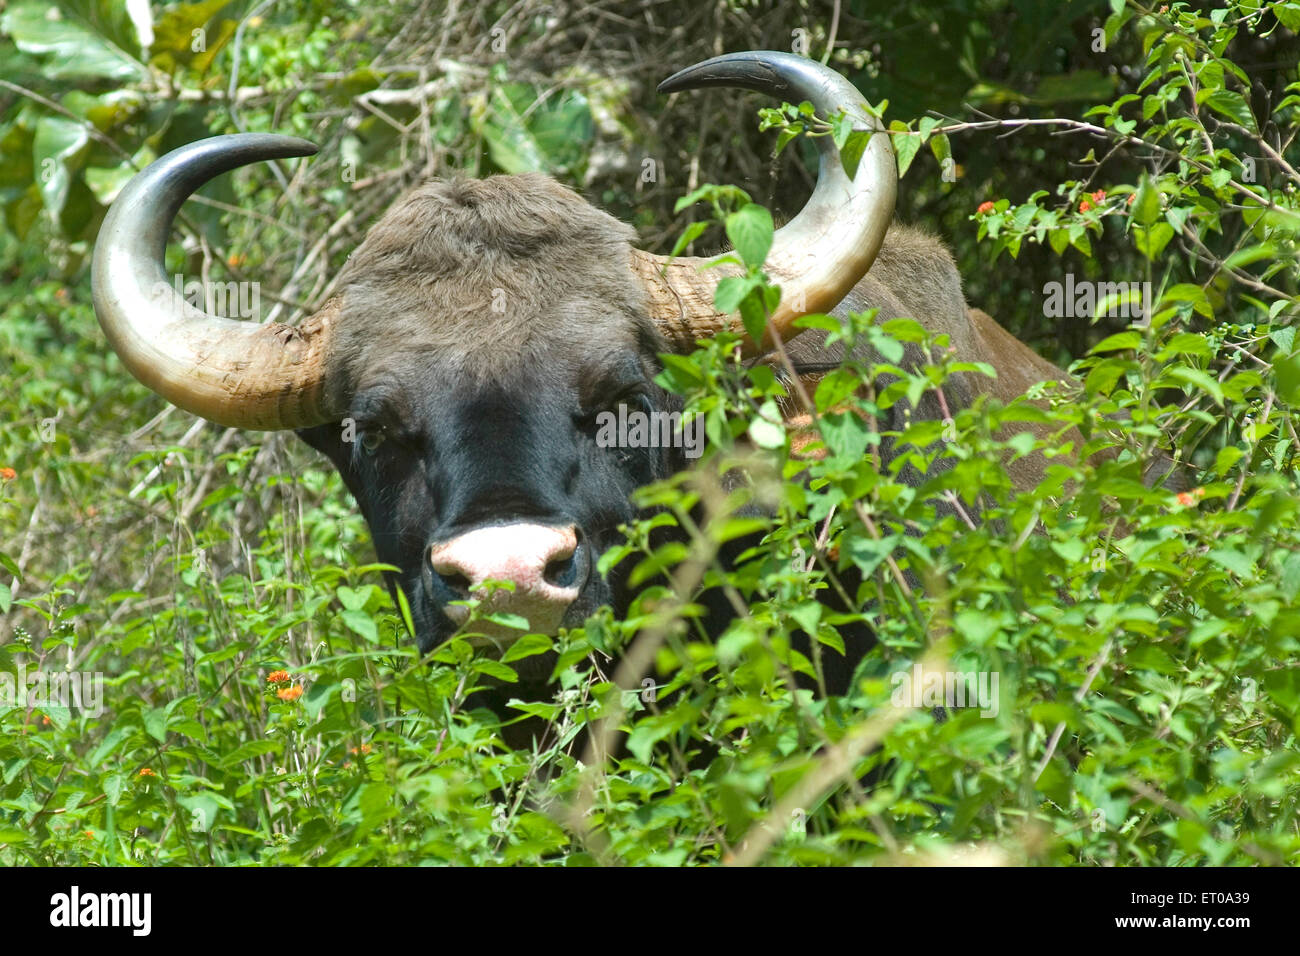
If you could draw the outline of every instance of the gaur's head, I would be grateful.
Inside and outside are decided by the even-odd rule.
[[[428,182],[403,197],[375,224],[347,264],[328,303],[298,326],[239,322],[207,314],[190,305],[163,271],[162,254],[172,219],[186,198],[215,175],[255,161],[314,153],[308,142],[260,133],[207,139],[170,153],[130,181],[108,214],[96,246],[93,282],[96,311],[114,348],[135,376],[176,405],[223,425],[257,429],[292,429],[333,460],[364,514],[381,561],[396,566],[425,651],[453,634],[467,615],[461,602],[491,580],[511,583],[488,599],[492,609],[524,616],[538,632],[576,625],[602,604],[624,605],[628,596],[620,580],[603,580],[596,563],[632,515],[632,489],[683,466],[699,434],[680,428],[680,406],[654,382],[660,352],[683,351],[736,321],[713,310],[713,288],[733,267],[702,269],[707,260],[659,257],[633,248],[633,230],[539,174]],[[832,309],[866,273],[885,235],[894,207],[895,171],[887,136],[873,136],[851,180],[829,136],[816,139],[822,160],[816,189],[801,213],[776,234],[766,267],[784,290],[764,341],[746,343],[754,354],[770,348],[772,333],[788,338],[799,315]],[[844,110],[861,128],[877,128],[857,91],[837,74],[801,56],[766,52],[718,57],[678,73],[660,88],[669,92],[711,84],[765,91],[790,102],[811,101],[822,116]],[[500,643],[523,632],[488,627],[489,638]]]

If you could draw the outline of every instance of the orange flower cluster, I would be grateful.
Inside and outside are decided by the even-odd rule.
[[[1204,497],[1206,493],[1204,487],[1199,487],[1190,492],[1181,492],[1177,494],[1177,501],[1184,506],[1190,506],[1196,503],[1198,499]]]
[[[1088,197],[1082,200],[1079,207],[1081,212],[1086,212],[1094,208],[1107,198],[1104,190],[1097,190]]]
[[[373,747],[368,743],[364,743],[357,747],[350,748],[350,752],[354,755],[365,755],[371,753]]]
[[[273,684],[286,682],[291,678],[288,672],[284,670],[276,670],[267,675],[267,682]]]
[[[297,684],[284,688],[278,689],[276,693],[279,699],[290,702],[298,700],[301,696],[303,692],[302,686]]]
[[[150,768],[146,767],[140,770],[138,775],[141,777],[156,777],[156,773]]]
[[[16,471],[10,467],[0,467],[0,480],[6,481],[15,479],[17,475]]]
[[[986,201],[977,206],[977,214],[983,215],[993,211],[994,210],[995,204],[991,201]]]

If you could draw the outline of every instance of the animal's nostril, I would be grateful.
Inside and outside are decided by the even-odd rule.
[[[468,599],[471,592],[471,583],[468,577],[462,573],[454,571],[437,572],[445,586],[458,596],[458,599]]]
[[[543,573],[543,578],[549,584],[558,588],[571,588],[577,583],[577,563],[572,552],[568,556],[558,557],[547,564]]]

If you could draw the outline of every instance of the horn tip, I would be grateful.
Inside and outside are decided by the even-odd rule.
[[[729,86],[752,89],[760,92],[768,90],[780,80],[780,72],[784,70],[802,70],[809,62],[803,57],[772,50],[752,50],[719,55],[697,63],[680,70],[660,83],[657,88],[658,93],[666,94],[710,86]]]
[[[690,67],[675,74],[659,83],[655,90],[660,94],[670,94],[688,88],[680,79],[684,74],[689,72]]]
[[[720,85],[726,82],[727,75],[736,73],[739,61],[747,61],[751,63],[756,59],[753,53],[727,54],[710,58],[683,68],[661,82],[656,89],[661,95],[684,91],[710,85]]]

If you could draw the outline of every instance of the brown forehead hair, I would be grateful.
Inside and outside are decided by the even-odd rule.
[[[463,382],[508,379],[521,368],[551,367],[576,370],[622,347],[635,348],[655,338],[644,301],[644,289],[628,263],[634,231],[545,175],[529,174],[425,182],[400,198],[372,228],[346,264],[339,283],[342,304],[332,362],[352,385],[374,373],[423,355]]]

